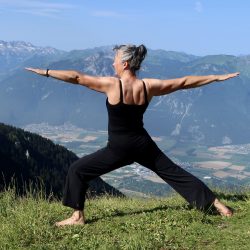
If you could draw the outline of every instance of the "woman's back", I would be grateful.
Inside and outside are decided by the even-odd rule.
[[[148,102],[146,86],[144,82],[140,80],[141,89],[136,89],[133,93],[133,89],[124,89],[122,80],[119,80],[119,91],[115,90],[113,91],[115,92],[112,99],[110,104],[110,100],[109,95],[106,101],[106,104],[108,112],[109,121],[108,128],[109,134],[115,133],[119,133],[138,132],[143,130],[143,115],[146,110],[148,106]],[[127,99],[125,101],[124,95]],[[116,103],[113,104],[111,103],[114,102]],[[119,99],[117,97],[119,95]],[[118,103],[116,100],[118,99]]]
[[[147,97],[147,101],[148,99],[148,90],[146,85],[144,81],[140,79],[123,79],[119,78],[108,93],[107,94],[109,103],[113,105],[119,103],[122,97],[124,104],[128,104],[141,105],[145,103]],[[146,90],[146,95],[145,92],[145,88]]]

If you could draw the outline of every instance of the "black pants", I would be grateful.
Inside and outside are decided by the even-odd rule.
[[[65,190],[64,191],[63,204],[74,209],[83,210],[85,200],[85,196],[88,186],[88,182],[93,179],[123,166],[136,162],[148,168],[153,171],[165,181],[192,205],[197,207],[199,209],[203,209],[212,204],[216,197],[210,189],[201,181],[194,176],[177,165],[168,158],[157,146],[147,133],[142,134],[144,135],[118,135],[110,137],[108,145],[96,152],[81,158],[75,162],[70,166],[66,180]]]

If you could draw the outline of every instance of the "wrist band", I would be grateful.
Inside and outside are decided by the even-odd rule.
[[[48,71],[50,70],[48,68],[46,71],[46,77],[49,77]]]

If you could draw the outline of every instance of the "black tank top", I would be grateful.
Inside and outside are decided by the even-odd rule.
[[[122,83],[120,79],[120,102],[117,104],[113,105],[108,102],[108,98],[106,99],[106,103],[108,114],[108,130],[109,134],[114,133],[120,133],[135,132],[144,131],[143,124],[143,115],[146,110],[148,106],[148,103],[146,87],[144,81],[143,83],[145,100],[144,104],[140,105],[132,104],[127,104],[123,103],[123,98]]]

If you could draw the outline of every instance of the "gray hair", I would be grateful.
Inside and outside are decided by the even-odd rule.
[[[130,69],[130,70],[134,73],[140,69],[141,64],[145,57],[147,53],[147,49],[146,48],[143,44],[139,46],[138,47],[134,45],[122,45],[116,46],[112,49],[117,52],[120,51],[122,55],[121,54],[121,59],[123,63],[126,62],[128,62]]]

